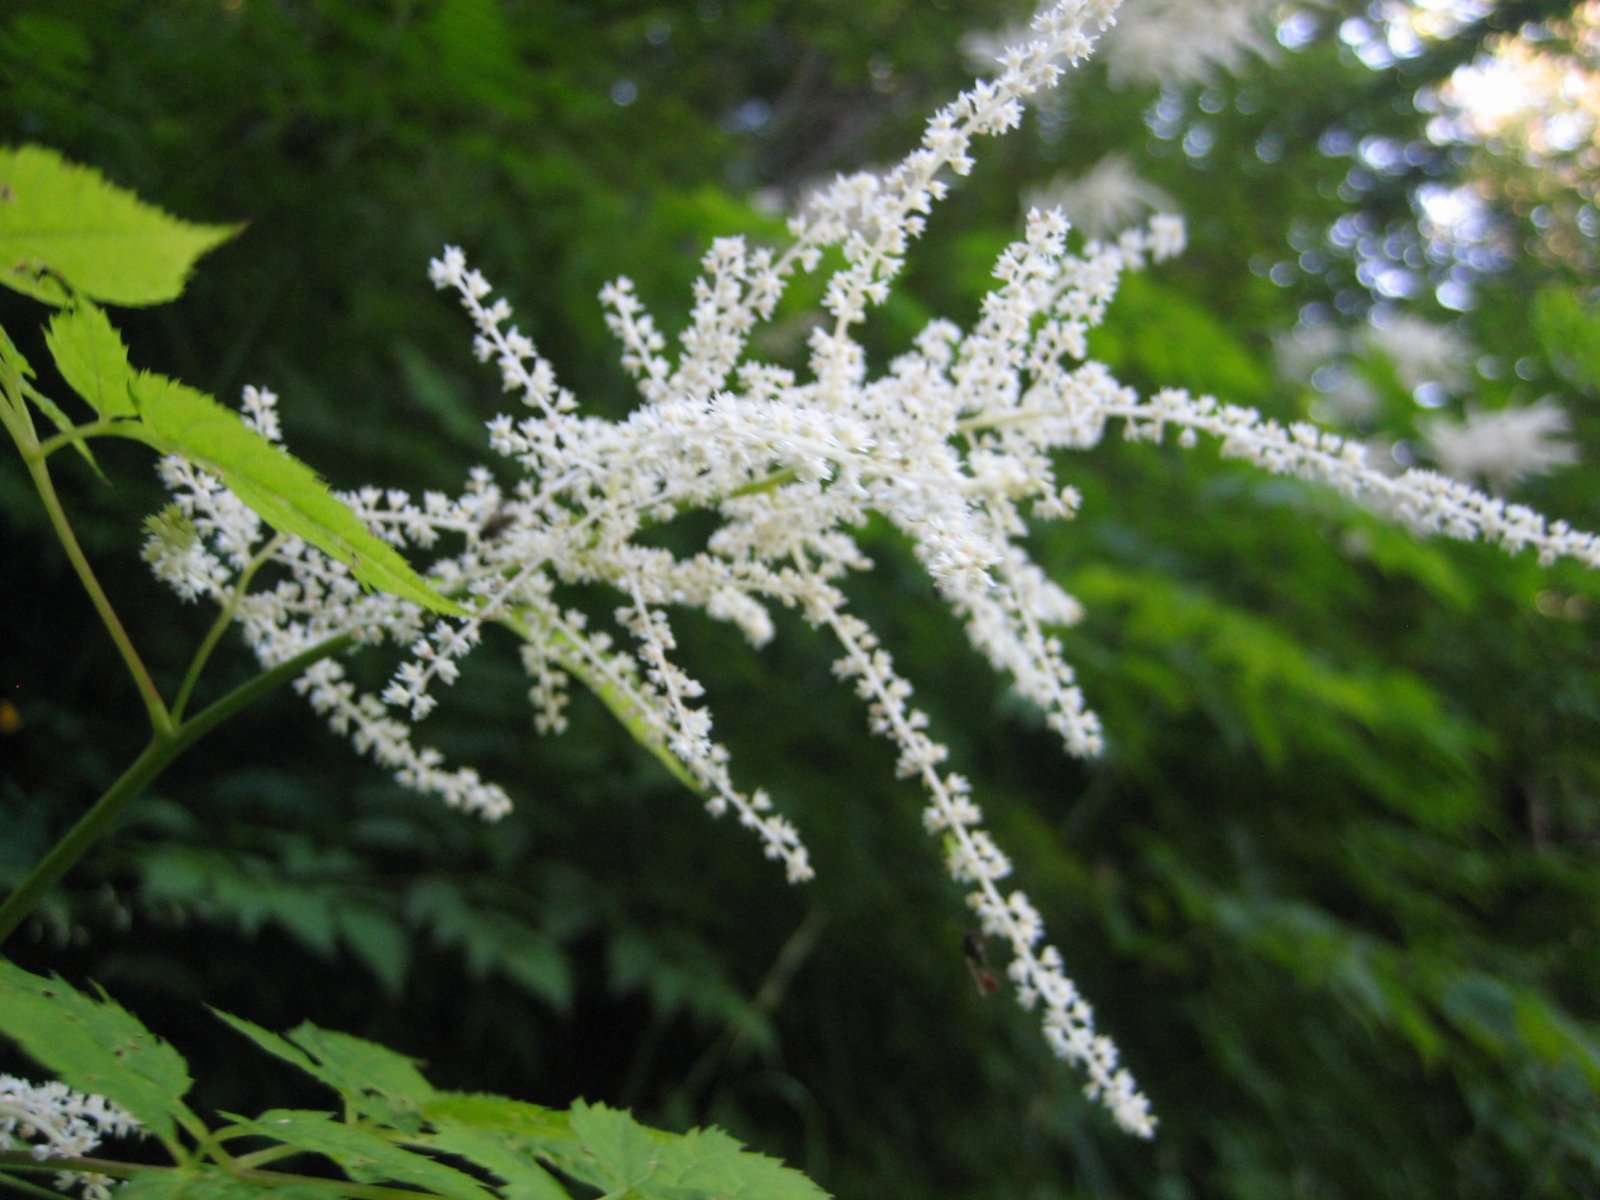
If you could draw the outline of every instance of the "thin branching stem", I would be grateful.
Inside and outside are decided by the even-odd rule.
[[[201,738],[280,685],[293,679],[314,663],[343,650],[354,642],[353,634],[342,634],[326,639],[297,656],[258,674],[168,733],[157,733],[137,758],[0,905],[0,944],[9,937],[52,887],[112,826],[128,802],[147,788],[174,760]]]
[[[40,444],[20,395],[21,377],[15,370],[9,370],[4,381],[7,403],[0,405],[5,414],[0,417],[16,444],[50,522],[68,558],[130,673],[148,714],[155,737],[170,736],[176,725],[148,670],[100,584],[78,541],[57,495]]]
[[[198,649],[182,682],[172,708],[174,719],[180,720],[193,690],[211,654],[234,618],[241,600],[247,592],[256,573],[272,556],[283,542],[283,536],[279,533],[269,540],[242,571],[226,603],[221,609]]]

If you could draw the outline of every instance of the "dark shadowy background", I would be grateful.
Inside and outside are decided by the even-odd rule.
[[[677,1129],[714,1121],[846,1197],[1566,1197],[1600,1194],[1596,579],[1471,546],[1420,543],[1323,492],[1178,448],[1107,444],[1071,465],[1086,501],[1079,521],[1036,531],[1033,549],[1089,611],[1063,638],[1111,743],[1102,761],[1076,764],[977,658],[891,531],[864,532],[879,569],[852,592],[918,690],[1088,997],[1162,1117],[1153,1145],[1119,1135],[1008,999],[977,996],[960,962],[965,909],[919,825],[920,800],[828,670],[830,647],[790,618],[763,654],[693,614],[682,617],[683,660],[702,677],[740,781],[768,787],[811,844],[820,878],[792,889],[732,822],[714,823],[587,697],[563,739],[536,739],[510,640],[480,650],[425,731],[429,741],[508,786],[518,811],[488,828],[407,794],[357,758],[286,690],[183,759],[7,948],[24,965],[102,984],[190,1057],[203,1109],[325,1103],[205,1014],[208,1003],[278,1029],[306,1019],[380,1040],[424,1060],[434,1081],[561,1105],[585,1095]],[[289,446],[334,483],[453,489],[487,453],[481,424],[499,405],[497,377],[472,362],[465,319],[424,277],[445,242],[463,245],[591,411],[617,415],[631,402],[594,294],[625,271],[670,333],[683,326],[699,255],[716,234],[782,237],[773,209],[830,172],[892,161],[913,144],[923,117],[970,78],[959,38],[1021,15],[1017,4],[916,0],[495,3],[70,0],[7,5],[0,17],[0,133],[57,148],[182,217],[249,226],[205,261],[180,303],[116,314],[136,361],[232,400],[245,382],[278,390]],[[896,297],[868,326],[880,365],[935,313],[970,323],[1026,188],[1120,150],[1188,215],[1187,256],[1128,281],[1094,350],[1131,384],[1182,384],[1292,420],[1326,400],[1309,381],[1276,374],[1272,344],[1303,314],[1357,328],[1372,305],[1375,258],[1412,272],[1411,313],[1457,326],[1478,347],[1442,412],[1559,398],[1591,453],[1598,439],[1592,207],[1506,155],[1430,142],[1415,97],[1502,30],[1561,15],[1566,5],[1518,4],[1379,70],[1360,62],[1359,7],[1307,7],[1287,42],[1205,82],[1158,86],[1087,68],[982,161],[933,219]],[[0,885],[16,879],[143,745],[135,696],[13,461],[0,469],[0,682],[21,726],[0,736]],[[147,452],[121,443],[100,451],[112,487],[61,457],[57,480],[101,576],[169,695],[211,615],[175,602],[138,561],[140,520],[162,503]],[[1416,189],[1472,177],[1490,200],[1496,254],[1452,261],[1417,232]],[[1426,461],[1420,408],[1393,361],[1369,352],[1345,361],[1378,401],[1353,431]],[[1593,469],[1581,464],[1512,493],[1585,529],[1600,527]],[[801,283],[757,348],[794,362],[817,284]],[[32,354],[42,310],[5,297],[0,322]],[[251,671],[235,645],[203,687],[213,697]],[[1432,299],[1445,281],[1470,284],[1475,306],[1457,315]]]

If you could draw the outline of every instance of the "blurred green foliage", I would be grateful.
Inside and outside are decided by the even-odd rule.
[[[1082,517],[1038,532],[1033,549],[1088,609],[1062,639],[1109,734],[1104,760],[1076,764],[973,653],[894,533],[863,534],[880,570],[850,584],[984,805],[1076,978],[1163,1118],[1151,1147],[1117,1136],[1010,1003],[976,996],[959,961],[965,912],[857,703],[831,680],[824,643],[780,613],[778,640],[760,655],[700,618],[683,619],[684,661],[702,678],[740,779],[768,787],[811,843],[819,881],[791,890],[731,824],[713,824],[591,700],[577,699],[565,738],[536,741],[510,644],[480,652],[426,729],[432,743],[508,785],[519,811],[487,829],[400,793],[290,699],[249,714],[176,769],[13,946],[22,964],[101,981],[155,1026],[176,1032],[201,1000],[279,1029],[309,1018],[424,1058],[439,1086],[494,1090],[557,1106],[586,1095],[675,1128],[713,1121],[847,1197],[1567,1197],[1600,1193],[1598,580],[1473,547],[1421,543],[1326,494],[1194,451],[1108,443],[1074,463]],[[8,139],[43,142],[188,219],[250,225],[204,265],[182,303],[123,322],[134,358],[227,399],[246,381],[279,390],[289,446],[333,482],[452,488],[478,460],[499,384],[471,361],[463,320],[426,285],[425,262],[457,242],[515,303],[519,321],[593,412],[623,412],[629,395],[593,296],[626,271],[669,332],[683,326],[699,253],[719,233],[781,234],[761,199],[904,152],[927,111],[968,79],[958,35],[1015,17],[1022,4],[637,2],[73,1],[12,4],[0,18]],[[1095,64],[981,162],[930,223],[896,302],[869,321],[868,350],[884,362],[931,313],[969,322],[1025,187],[1121,149],[1189,215],[1191,252],[1126,286],[1093,349],[1135,386],[1185,385],[1291,419],[1318,399],[1307,383],[1275,377],[1270,343],[1304,311],[1356,320],[1371,303],[1353,249],[1325,235],[1343,217],[1366,239],[1416,239],[1408,189],[1458,173],[1465,159],[1426,144],[1413,91],[1468,56],[1486,27],[1384,73],[1365,69],[1339,41],[1340,8],[1308,10],[1316,38],[1209,87],[1113,87]],[[4,687],[23,724],[0,743],[0,884],[17,877],[137,750],[120,717],[132,697],[16,470],[0,470],[0,557],[8,566]],[[1485,358],[1457,405],[1565,400],[1581,447],[1600,447],[1589,279],[1522,259],[1477,283],[1479,306],[1462,319]],[[158,507],[146,461],[110,446],[101,457],[118,495],[72,464],[60,472],[81,536],[169,689],[205,624],[145,577],[129,512]],[[227,1032],[198,1026],[183,1041],[208,1108],[239,1109],[297,1086],[273,1065],[236,1059]],[[1581,467],[1526,485],[1517,497],[1584,528],[1600,527],[1593,472]],[[1337,148],[1374,135],[1414,141],[1429,152],[1382,176]],[[1371,433],[1414,448],[1421,410],[1393,379]],[[759,344],[791,360],[803,343],[803,284]],[[1182,149],[1197,122],[1213,137],[1204,155]]]

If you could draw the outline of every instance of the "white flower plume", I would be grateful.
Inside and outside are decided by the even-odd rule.
[[[1079,175],[1062,175],[1027,193],[1026,202],[1030,208],[1048,209],[1060,208],[1073,226],[1090,238],[1113,237],[1151,211],[1176,212],[1176,202],[1163,190],[1139,176],[1130,158],[1118,151],[1104,156],[1087,171]]]
[[[1363,465],[1360,449],[1309,425],[1284,428],[1254,412],[1171,389],[1143,399],[1086,356],[1086,333],[1103,318],[1122,275],[1182,250],[1182,223],[1169,216],[1070,252],[1060,211],[1030,212],[1024,237],[1000,254],[977,324],[968,331],[937,319],[882,374],[871,376],[854,328],[886,297],[930,208],[972,164],[973,139],[1015,127],[1025,100],[1083,58],[1112,19],[1116,0],[1062,0],[1036,19],[1034,40],[1005,51],[997,79],[980,82],[931,117],[920,145],[888,173],[839,177],[790,221],[791,243],[781,251],[720,238],[705,255],[689,325],[672,349],[625,278],[605,286],[599,297],[641,403],[619,422],[587,415],[461,250],[449,247],[428,268],[434,286],[456,293],[475,329],[474,348],[520,405],[489,422],[489,445],[520,477],[505,491],[479,466],[457,497],[364,487],[347,498],[369,524],[392,542],[429,553],[432,581],[472,608],[470,619],[435,619],[393,596],[364,594],[344,567],[293,538],[274,537],[216,481],[175,460],[163,472],[208,558],[162,568],[162,540],[150,543],[159,573],[235,610],[261,661],[278,664],[337,635],[406,646],[407,658],[380,695],[361,694],[333,658],[320,661],[298,681],[314,707],[403,783],[492,818],[510,806],[505,791],[412,742],[412,732],[491,622],[519,635],[538,728],[559,733],[571,680],[585,684],[716,814],[732,812],[795,882],[813,873],[798,833],[764,793],[737,784],[695,677],[677,659],[671,609],[692,607],[735,625],[755,647],[773,637],[772,605],[791,608],[838,643],[835,672],[865,703],[869,730],[896,745],[898,773],[924,789],[924,818],[987,935],[1005,941],[1019,1001],[1040,1010],[1048,1044],[1087,1075],[1086,1089],[1131,1133],[1153,1135],[1151,1108],[1071,981],[1025,893],[1002,889],[1011,864],[986,831],[970,782],[954,771],[887,647],[847,606],[841,579],[871,567],[853,533],[874,512],[900,528],[976,648],[1042,711],[1070,755],[1096,755],[1104,738],[1056,634],[1082,611],[1027,555],[1026,521],[1070,518],[1080,498],[1057,474],[1059,451],[1094,447],[1115,421],[1128,438],[1158,440],[1171,425],[1186,446],[1203,434],[1270,470],[1326,481],[1418,528],[1600,563],[1597,540],[1424,471],[1390,478]],[[805,376],[749,356],[748,340],[798,270],[813,270],[831,245],[845,261],[828,281]],[[720,523],[702,551],[682,558],[637,536],[688,507],[714,511]],[[607,627],[561,601],[568,585],[606,585],[616,598]],[[250,588],[255,568],[270,560],[284,570],[272,587]],[[248,407],[264,433],[273,405],[257,392]]]
[[[1129,0],[1114,33],[1107,38],[1106,57],[1111,80],[1118,83],[1204,84],[1213,82],[1219,74],[1235,74],[1253,58],[1271,58],[1276,48],[1271,38],[1271,14],[1278,0]]]
[[[1438,324],[1403,312],[1382,314],[1365,331],[1366,343],[1390,359],[1402,384],[1410,390],[1429,380],[1453,388],[1463,385],[1476,352],[1468,340],[1452,326]]]
[[[1423,424],[1424,439],[1441,471],[1462,480],[1482,479],[1500,493],[1521,479],[1579,461],[1576,447],[1559,437],[1571,430],[1568,415],[1555,400],[1548,397],[1530,405],[1487,412],[1473,412],[1460,421],[1439,417]]]
[[[1220,74],[1235,74],[1253,59],[1271,59],[1276,49],[1271,33],[1279,0],[1124,0],[1116,24],[1105,34],[1102,52],[1113,85],[1156,83],[1181,86],[1214,83]],[[1019,26],[995,30],[970,30],[961,37],[960,47],[968,59],[982,70],[1023,33]]]

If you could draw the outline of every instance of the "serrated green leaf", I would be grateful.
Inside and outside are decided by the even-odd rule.
[[[199,225],[175,218],[109,182],[94,169],[69,162],[49,148],[31,145],[0,148],[0,283],[52,304],[66,304],[73,292],[121,305],[148,305],[177,298],[196,259],[237,233],[242,225]]]
[[[63,378],[103,418],[135,416],[135,408],[129,393],[129,383],[132,371],[122,339],[101,308],[88,301],[81,301],[70,309],[56,312],[45,330],[46,343]]]
[[[681,1136],[645,1127],[626,1112],[576,1101],[571,1110],[572,1130],[578,1141],[577,1152],[557,1150],[550,1157],[570,1176],[610,1192],[643,1200],[823,1200],[828,1195],[802,1174],[774,1159],[744,1150],[739,1142],[718,1129],[696,1130]]]
[[[25,356],[20,352],[4,329],[0,326],[0,365],[15,372],[21,395],[33,403],[61,433],[73,428],[74,422],[53,400],[38,390],[30,381],[36,374]],[[80,441],[74,443],[74,448],[101,478],[105,478],[87,443]]]
[[[650,1195],[645,1187],[660,1166],[664,1137],[642,1126],[626,1112],[611,1109],[602,1104],[589,1105],[579,1099],[571,1108],[571,1126],[577,1141],[576,1153],[569,1152],[556,1155],[557,1164],[564,1172],[607,1193]]]
[[[217,474],[238,497],[275,529],[301,538],[350,568],[359,582],[437,612],[464,616],[465,610],[433,590],[392,547],[370,532],[349,507],[334,497],[312,469],[248,427],[239,416],[196,389],[152,372],[138,372],[132,379],[132,393],[140,417],[161,450],[183,456]]]
[[[24,355],[17,348],[4,329],[0,326],[0,362],[16,370],[23,379],[32,379],[35,375],[34,370]]]
[[[380,1123],[411,1130],[420,1128],[420,1109],[435,1095],[435,1090],[421,1073],[415,1061],[381,1045],[304,1022],[285,1037],[270,1032],[246,1020],[214,1009],[218,1017],[269,1053],[301,1069],[335,1091],[349,1107]]]
[[[261,1200],[269,1195],[273,1200],[329,1200],[329,1192],[323,1187],[261,1178],[265,1173],[259,1173],[253,1178],[242,1178],[216,1167],[202,1166],[186,1170],[141,1173],[114,1191],[118,1200]]]
[[[451,1124],[479,1130],[497,1132],[546,1144],[574,1142],[569,1114],[531,1103],[491,1094],[448,1092],[440,1091],[423,1105],[422,1116],[436,1126]]]
[[[35,976],[0,958],[0,1031],[15,1040],[27,1053],[73,1089],[107,1097],[130,1113],[148,1130],[171,1142],[176,1119],[196,1120],[181,1100],[191,1084],[184,1058],[108,997],[92,999],[58,978]]]
[[[503,1181],[498,1189],[507,1200],[569,1200],[569,1194],[538,1162],[535,1149],[506,1135],[455,1125],[446,1124],[439,1127],[428,1143],[435,1149],[460,1156],[492,1173]]]
[[[358,1096],[364,1093],[373,1093],[416,1110],[434,1095],[434,1089],[422,1074],[415,1061],[384,1046],[344,1033],[322,1029],[309,1022],[304,1022],[289,1033],[289,1038],[319,1062],[317,1076],[346,1095]]]
[[[212,1008],[213,1014],[243,1036],[249,1039],[265,1051],[320,1079],[316,1065],[306,1053],[283,1037],[249,1021],[218,1009]]]
[[[41,392],[25,378],[20,381],[22,394],[37,407],[51,422],[58,431],[65,433],[75,427],[75,423],[52,399]],[[86,441],[80,440],[72,443],[73,449],[83,457],[88,464],[102,480],[106,478]]]
[[[665,1143],[653,1190],[664,1198],[719,1200],[824,1200],[828,1194],[802,1173],[773,1158],[746,1150],[739,1142],[720,1129],[696,1129]]]
[[[244,1130],[333,1160],[355,1181],[368,1183],[383,1182],[409,1183],[455,1200],[491,1200],[492,1193],[465,1172],[399,1146],[377,1134],[336,1121],[325,1113],[300,1110],[270,1110],[256,1119],[234,1118]]]

